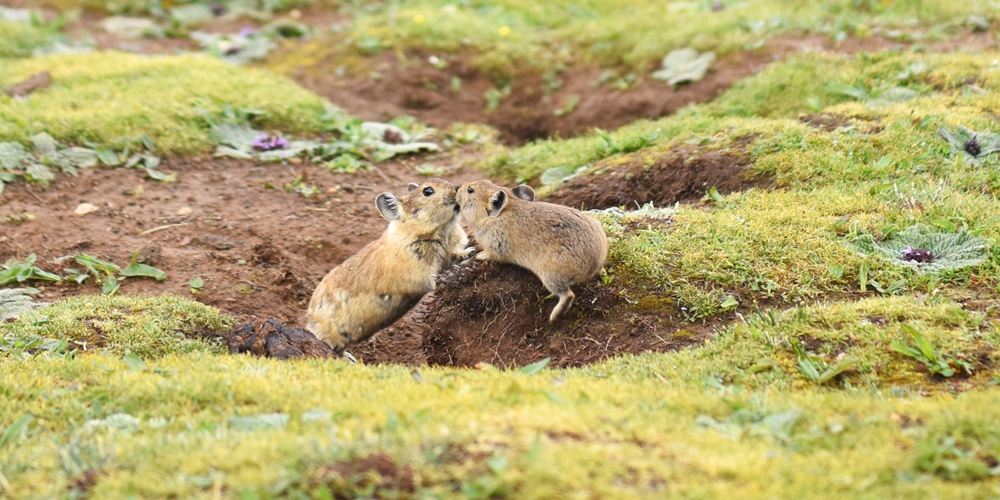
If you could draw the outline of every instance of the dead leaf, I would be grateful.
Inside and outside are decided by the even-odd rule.
[[[82,203],[78,205],[74,211],[75,214],[82,216],[95,212],[99,209],[95,206],[89,203]]]

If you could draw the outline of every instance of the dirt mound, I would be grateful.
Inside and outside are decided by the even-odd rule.
[[[283,359],[302,358],[319,358],[338,357],[331,348],[317,338],[310,332],[301,328],[286,327],[276,320],[272,319],[259,319],[237,325],[229,332],[225,336],[231,354],[249,353],[258,356]]]
[[[402,494],[415,492],[417,483],[413,469],[408,465],[399,466],[387,454],[372,454],[350,462],[339,462],[319,470],[313,482],[329,486],[330,490],[336,492],[334,498],[339,499],[354,498],[355,490],[367,491],[374,498],[397,498]]]
[[[604,174],[580,176],[572,179],[548,196],[546,201],[584,209],[600,209],[619,206],[634,207],[651,202],[658,206],[700,200],[710,188],[714,187],[722,194],[739,191],[752,187],[767,185],[764,179],[746,179],[746,167],[752,162],[745,148],[755,137],[748,136],[737,140],[732,148],[721,150],[707,150],[693,146],[676,149],[656,160],[652,165],[648,166],[643,158],[636,157],[627,163],[618,165]]]
[[[700,334],[671,334],[678,329],[668,323],[670,307],[652,307],[646,312],[641,312],[627,303],[616,288],[596,281],[576,288],[576,300],[571,310],[553,326],[547,321],[555,300],[546,298],[548,293],[532,273],[517,266],[475,261],[444,274],[439,281],[434,300],[428,302],[426,316],[421,322],[421,334],[427,363],[437,365],[472,366],[483,361],[500,367],[521,366],[549,357],[553,366],[580,366],[621,354],[676,350],[699,340]]]

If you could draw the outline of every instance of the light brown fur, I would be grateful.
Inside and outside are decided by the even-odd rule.
[[[433,179],[420,185],[411,184],[409,193],[397,199],[389,193],[379,194],[376,207],[391,224],[378,240],[370,243],[327,274],[314,292],[307,313],[307,328],[337,352],[342,353],[346,346],[365,340],[403,316],[428,292],[435,288],[435,275],[471,253],[472,249],[467,249],[468,238],[460,225],[455,196],[456,186],[444,180]],[[424,195],[427,189],[434,190],[430,196]]]
[[[519,186],[512,190],[498,186],[487,180],[479,180],[460,186],[457,197],[463,219],[470,228],[481,251],[475,258],[516,264],[533,272],[548,290],[560,298],[548,319],[553,322],[570,309],[575,296],[570,287],[590,280],[600,272],[606,261],[608,249],[607,236],[598,221],[579,211],[565,206],[533,201],[533,192],[526,186]]]

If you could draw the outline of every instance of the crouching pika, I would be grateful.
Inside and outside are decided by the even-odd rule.
[[[417,304],[424,295],[435,288],[435,275],[471,253],[473,249],[468,247],[468,238],[459,223],[459,208],[456,202],[456,186],[444,180],[433,179],[421,185],[409,184],[409,193],[399,198],[389,193],[381,193],[376,198],[376,205],[380,214],[389,221],[389,226],[380,238],[370,243],[327,274],[314,292],[307,311],[307,328],[340,355],[348,345],[365,340],[396,321]]]
[[[475,258],[515,264],[533,272],[548,290],[560,298],[550,315],[551,323],[571,308],[575,295],[570,286],[587,282],[600,272],[606,261],[608,249],[607,235],[597,220],[577,210],[564,206],[534,201],[534,192],[525,184],[509,190],[486,180],[478,180],[459,187],[458,198],[462,216],[482,251]]]

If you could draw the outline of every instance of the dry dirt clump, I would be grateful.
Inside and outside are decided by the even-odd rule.
[[[274,319],[258,319],[253,321],[237,325],[225,335],[230,354],[248,353],[258,356],[283,359],[302,358],[320,358],[337,357],[333,350],[310,332],[301,328],[287,327]]]
[[[549,313],[555,302],[532,273],[517,266],[476,261],[443,275],[418,329],[421,335],[427,363],[434,365],[473,366],[482,362],[504,367],[525,365],[549,357],[553,366],[581,366],[621,354],[676,350],[700,340],[702,333],[678,332],[678,327],[669,321],[670,306],[658,302],[652,307],[633,306],[625,300],[618,289],[597,280],[576,288],[576,301],[568,313],[553,325],[548,322]]]
[[[372,454],[350,462],[338,462],[320,469],[313,482],[329,486],[336,499],[354,498],[352,493],[356,490],[363,490],[371,492],[373,498],[398,498],[403,494],[411,494],[416,491],[417,481],[412,467],[408,465],[398,466],[391,457],[385,454]]]
[[[735,141],[732,147],[721,150],[710,150],[693,146],[677,148],[658,158],[650,165],[641,156],[636,156],[624,163],[610,167],[602,174],[578,176],[570,180],[547,197],[548,201],[586,210],[625,206],[634,208],[651,202],[658,207],[679,202],[694,202],[700,200],[710,188],[716,188],[720,194],[724,194],[767,185],[767,179],[748,179],[746,170],[752,161],[746,149],[756,136],[746,136]],[[600,165],[595,171],[601,170]]]

